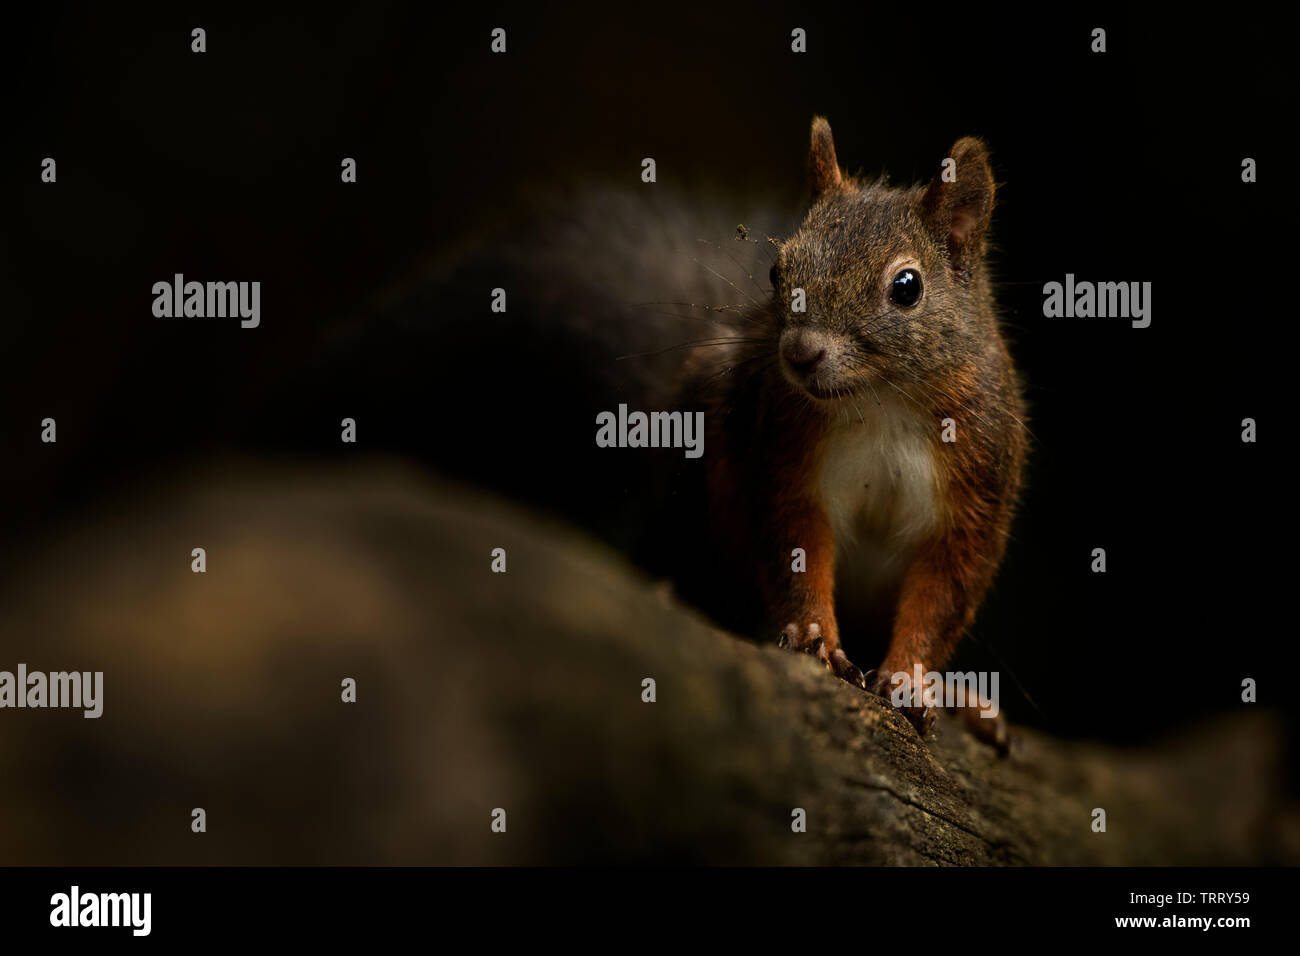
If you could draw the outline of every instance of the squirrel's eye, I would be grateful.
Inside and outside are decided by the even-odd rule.
[[[909,307],[914,305],[920,300],[922,289],[922,283],[920,274],[916,269],[909,268],[901,270],[894,278],[890,290],[890,300],[897,305],[903,307]]]
[[[774,262],[771,267],[769,274],[769,280],[774,290],[778,287],[778,275],[777,264]]]

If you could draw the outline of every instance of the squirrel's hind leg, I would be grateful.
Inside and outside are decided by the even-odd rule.
[[[982,742],[996,749],[1000,755],[1005,756],[1011,752],[1015,743],[1015,738],[1008,723],[1000,712],[996,712],[989,716],[985,716],[990,709],[989,703],[981,698],[978,703],[961,706],[945,707],[946,712],[959,718],[965,730]]]

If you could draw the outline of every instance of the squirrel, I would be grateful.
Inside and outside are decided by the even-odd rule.
[[[707,408],[706,477],[712,567],[740,568],[781,646],[815,656],[840,678],[887,697],[895,673],[929,672],[945,664],[971,623],[1003,557],[1027,453],[1021,385],[999,328],[984,257],[995,192],[987,147],[977,138],[961,138],[929,184],[904,189],[850,177],[840,168],[827,119],[814,118],[807,171],[813,199],[801,226],[777,246],[770,299],[750,306],[732,326],[721,373],[715,371],[719,353],[689,363],[679,406],[699,401]],[[865,595],[884,602],[890,637],[883,663],[865,674],[847,657],[841,641],[836,602]],[[932,711],[915,698],[902,709],[923,738],[934,720]],[[1005,748],[1002,722],[966,720],[981,737]]]
[[[849,177],[839,167],[829,123],[818,116],[812,125],[808,172],[813,204],[785,241],[754,239],[785,229],[760,205],[733,244],[706,241],[737,199],[722,194],[687,198],[662,185],[633,192],[581,185],[543,202],[523,221],[470,242],[446,243],[445,263],[387,298],[393,303],[364,323],[348,321],[314,382],[293,385],[283,405],[296,394],[366,413],[371,440],[576,520],[659,577],[671,580],[678,595],[733,632],[772,639],[822,660],[836,675],[879,694],[894,673],[941,668],[968,627],[1001,560],[1021,480],[1026,446],[1021,386],[998,328],[984,255],[995,190],[986,147],[978,139],[960,139],[930,184],[903,189]],[[703,457],[685,458],[680,450],[612,451],[592,442],[592,421],[623,404],[639,409],[705,410]],[[849,611],[872,614],[880,628],[852,628],[854,651],[863,629],[889,632],[883,663],[865,675],[848,657],[839,628]],[[509,441],[485,440],[480,421],[521,417],[551,426],[513,429]],[[420,410],[461,408],[472,393],[474,415],[440,415],[436,430],[423,423]],[[741,267],[743,287],[698,257],[711,254]],[[487,312],[487,292],[499,286],[509,292],[509,311]],[[749,303],[714,306],[721,280]],[[932,715],[917,705],[903,710],[924,736]],[[708,338],[683,343],[683,321],[700,323]],[[774,246],[770,291],[750,271],[762,271]],[[972,724],[986,739],[1002,721],[978,720]]]

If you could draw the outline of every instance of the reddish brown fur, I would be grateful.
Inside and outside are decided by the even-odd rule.
[[[999,332],[983,264],[985,236],[993,206],[994,183],[983,143],[963,138],[952,149],[959,173],[955,184],[936,177],[927,189],[891,190],[842,177],[827,122],[818,117],[812,127],[809,171],[814,203],[802,230],[782,245],[778,261],[784,277],[773,302],[759,317],[767,323],[772,349],[783,334],[826,336],[846,353],[834,379],[850,399],[889,382],[923,421],[933,421],[933,461],[938,498],[937,521],[902,574],[890,643],[876,687],[881,689],[893,672],[942,668],[970,625],[1002,559],[1026,454],[1019,382]],[[834,598],[836,542],[818,487],[823,448],[836,406],[805,395],[777,365],[760,374],[713,388],[710,436],[709,486],[714,539],[729,543],[721,560],[751,565],[772,626],[796,625],[795,648],[817,652],[809,625],[818,624],[824,646],[819,655],[850,680],[856,671],[841,654]],[[928,300],[913,314],[879,304],[890,261],[904,253],[926,276]],[[783,297],[795,284],[807,291],[811,309],[807,316],[790,315]],[[960,435],[957,443],[940,442],[940,420],[954,418]],[[790,553],[795,546],[807,550],[807,572],[792,573]],[[923,730],[928,716],[918,708],[908,714]]]

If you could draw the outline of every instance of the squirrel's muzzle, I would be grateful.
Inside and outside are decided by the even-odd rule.
[[[779,349],[784,375],[789,382],[818,399],[830,399],[851,390],[843,379],[842,357],[845,343],[834,334],[820,328],[787,328],[782,336]]]
[[[827,355],[826,343],[817,334],[796,333],[782,337],[781,355],[791,370],[801,376],[807,376],[815,372]]]

